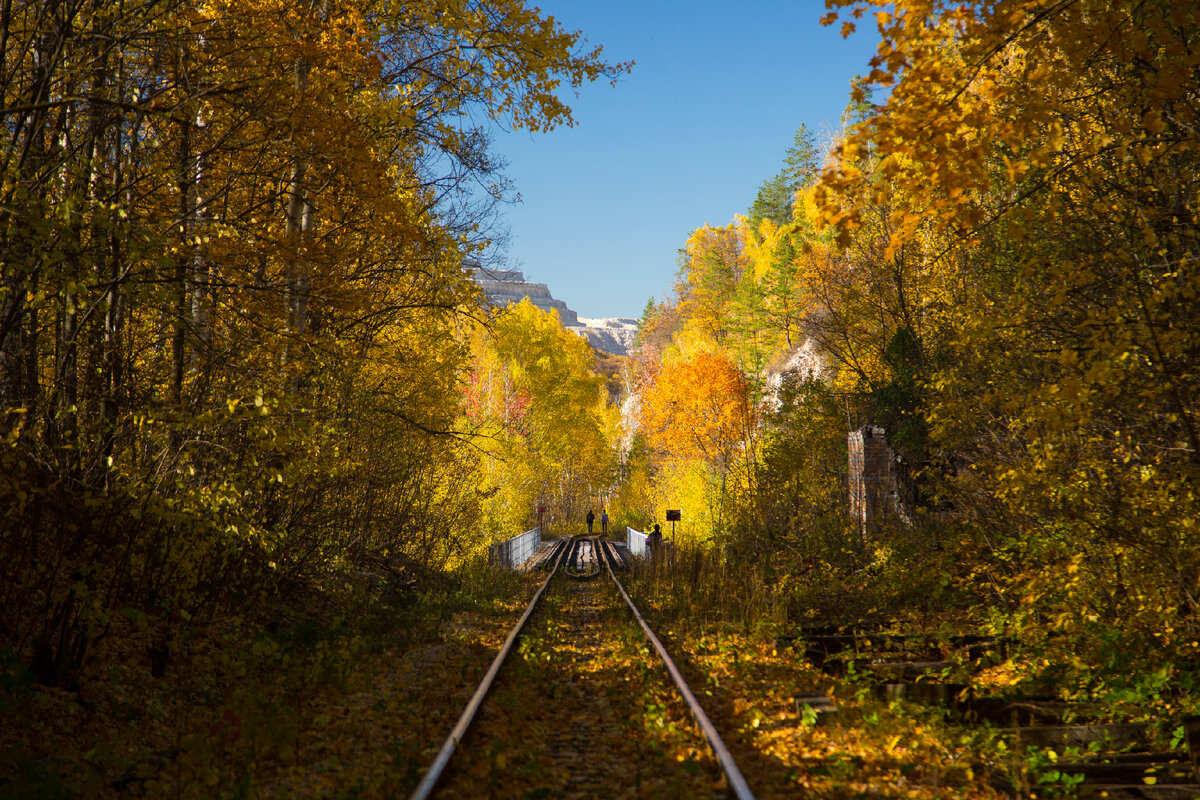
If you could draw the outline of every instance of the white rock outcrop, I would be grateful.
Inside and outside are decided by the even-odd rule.
[[[821,380],[826,377],[827,365],[816,342],[812,339],[807,339],[794,350],[780,369],[767,372],[763,403],[768,409],[777,410],[781,407],[780,393],[785,386],[798,384],[808,379]]]
[[[579,325],[565,325],[567,329],[586,337],[594,348],[611,354],[627,355],[639,327],[638,320],[630,318],[590,318],[578,317]]]

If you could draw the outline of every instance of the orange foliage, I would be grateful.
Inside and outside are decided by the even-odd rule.
[[[653,386],[643,399],[643,429],[652,448],[669,453],[678,459],[699,457],[711,462],[727,463],[737,447],[748,440],[756,424],[754,409],[749,399],[749,384],[739,369],[725,356],[702,352],[687,360],[675,360],[662,364]]]

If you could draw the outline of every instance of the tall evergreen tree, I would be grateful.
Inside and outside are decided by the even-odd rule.
[[[793,143],[787,150],[782,168],[778,173],[761,184],[756,197],[748,212],[752,225],[756,226],[763,219],[770,219],[780,225],[790,222],[795,192],[813,182],[819,173],[820,167],[815,135],[802,123],[795,132]]]

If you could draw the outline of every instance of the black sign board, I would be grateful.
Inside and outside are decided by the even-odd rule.
[[[681,510],[666,510],[666,520],[672,522],[681,521]]]

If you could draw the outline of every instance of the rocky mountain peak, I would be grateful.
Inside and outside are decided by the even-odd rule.
[[[615,355],[627,355],[638,328],[638,320],[630,318],[581,318],[563,302],[554,298],[546,284],[526,281],[521,270],[484,268],[478,261],[471,259],[464,263],[464,267],[482,290],[490,307],[503,307],[527,298],[536,306],[545,311],[555,310],[565,328],[587,338],[590,344],[598,350]]]

